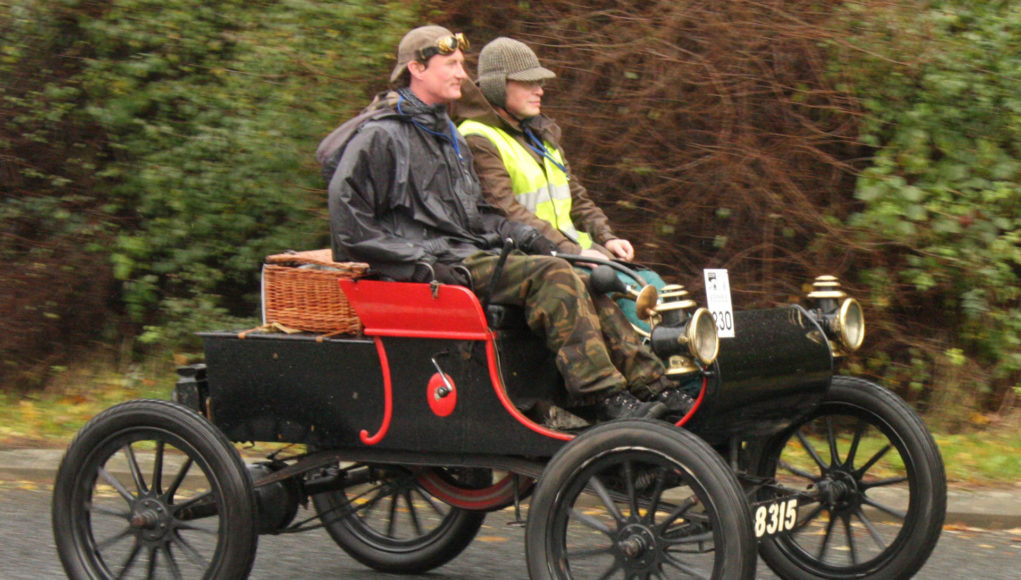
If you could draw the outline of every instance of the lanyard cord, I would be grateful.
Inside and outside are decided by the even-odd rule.
[[[450,135],[426,127],[417,121],[413,116],[407,115],[402,111],[401,104],[404,98],[403,95],[398,94],[397,110],[399,114],[407,116],[414,125],[420,129],[428,133],[448,141],[452,144],[458,159],[463,159],[455,134],[456,129],[452,121],[448,118],[448,124],[451,131]]]
[[[526,143],[528,147],[552,163],[564,173],[565,177],[569,180],[570,178],[565,165],[559,162],[554,158],[545,145],[534,133],[529,127],[523,125],[522,128],[525,135],[533,143]],[[546,189],[550,199],[550,207],[553,213],[553,226],[570,241],[580,246],[580,242],[576,236],[560,227],[558,214],[556,205],[553,201],[551,189]]]
[[[569,178],[566,167],[565,165],[555,159],[545,145],[534,133],[529,127],[525,126],[522,130],[531,143],[527,143],[528,147],[538,154],[551,162],[565,174]]]

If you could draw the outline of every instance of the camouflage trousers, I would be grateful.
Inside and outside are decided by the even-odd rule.
[[[508,257],[489,303],[523,306],[528,326],[534,332],[545,337],[547,347],[556,354],[555,361],[573,403],[579,405],[590,404],[599,398],[626,389],[642,400],[661,391],[659,380],[665,371],[663,364],[642,342],[618,306],[607,296],[592,296],[588,291],[586,275],[578,272],[566,261],[550,256],[531,256],[516,251]],[[466,259],[464,264],[471,272],[476,292],[482,297],[487,291],[498,257],[487,253],[478,253]]]

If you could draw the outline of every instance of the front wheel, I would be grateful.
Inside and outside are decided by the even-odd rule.
[[[139,400],[120,404],[99,414],[83,427],[69,446],[56,475],[51,518],[58,552],[69,579],[145,578],[197,578],[224,579],[245,578],[253,563],[257,541],[253,487],[238,453],[224,435],[196,413],[180,405],[161,400]]]
[[[536,487],[526,529],[526,556],[531,579],[696,578],[733,580],[754,577],[756,555],[748,503],[732,471],[708,445],[689,432],[661,423],[635,420],[610,422],[590,429],[562,448],[550,461]]]
[[[486,514],[452,507],[438,500],[421,485],[418,474],[402,466],[354,464],[330,469],[339,470],[344,482],[343,489],[316,494],[312,498],[315,507],[331,537],[344,551],[363,564],[380,571],[409,574],[420,574],[442,565],[459,555],[475,537],[483,522]],[[477,477],[476,470],[468,470],[462,480]],[[487,478],[479,484],[490,482]]]
[[[946,504],[946,477],[939,450],[918,415],[900,398],[878,385],[858,378],[836,376],[819,408],[795,426],[767,442],[758,455],[757,475],[776,479],[777,486],[759,492],[762,500],[796,496],[798,503],[798,518],[790,531],[764,539],[760,549],[764,560],[780,576],[790,579],[863,579],[884,580],[910,577],[923,565],[936,544],[944,521]]]

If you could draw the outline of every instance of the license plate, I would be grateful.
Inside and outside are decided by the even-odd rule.
[[[797,523],[797,514],[798,502],[797,498],[791,498],[757,503],[753,504],[753,519],[755,536],[759,538],[789,531],[793,529]]]

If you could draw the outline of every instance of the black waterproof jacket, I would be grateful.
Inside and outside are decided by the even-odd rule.
[[[335,261],[367,261],[375,271],[396,280],[410,280],[418,262],[454,264],[479,251],[501,247],[503,239],[510,238],[523,251],[549,251],[555,247],[531,226],[508,220],[502,212],[484,202],[473,167],[469,147],[451,123],[444,106],[428,106],[403,89],[399,95],[387,95],[377,108],[344,145],[328,188],[332,248]]]

